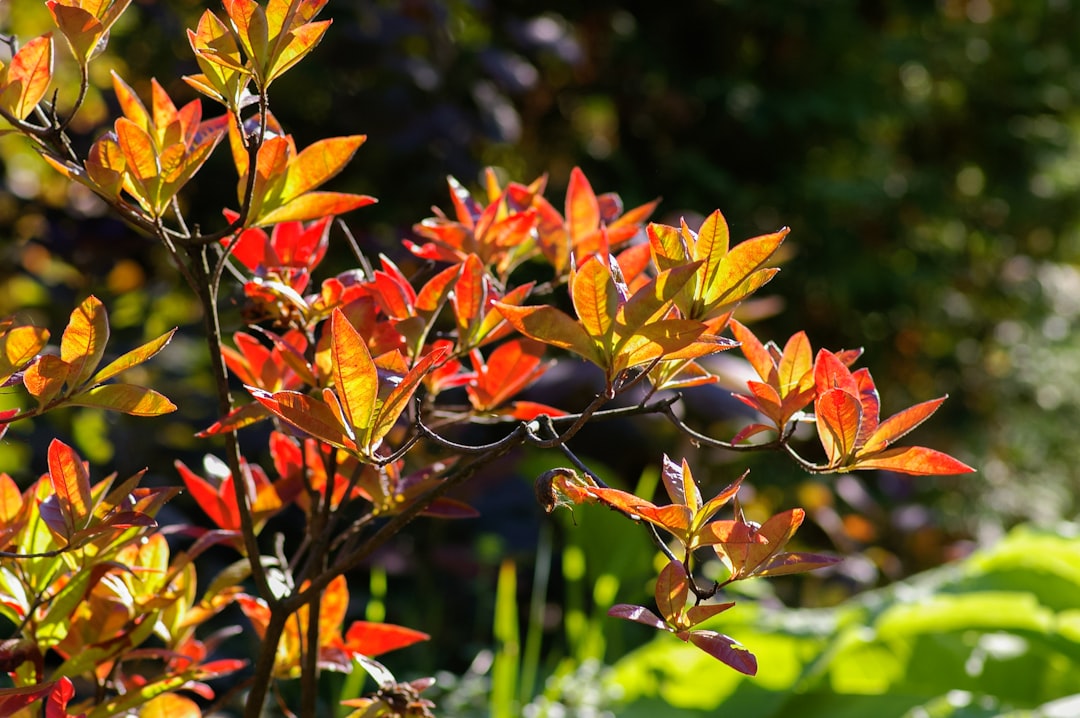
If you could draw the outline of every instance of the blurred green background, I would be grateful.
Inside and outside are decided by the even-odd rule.
[[[447,207],[446,174],[474,187],[485,164],[522,182],[549,173],[549,198],[559,207],[571,167],[581,165],[597,191],[619,191],[628,207],[662,196],[656,220],[672,223],[722,209],[737,240],[790,225],[782,272],[746,310],[758,336],[779,341],[804,328],[816,348],[864,347],[887,414],[946,393],[951,399],[909,441],[947,451],[979,469],[976,475],[947,479],[868,474],[810,481],[780,457],[733,457],[695,450],[661,423],[609,424],[584,432],[574,447],[628,488],[664,453],[686,453],[708,492],[752,465],[750,505],[763,512],[802,504],[813,518],[802,531],[806,543],[852,556],[831,576],[776,585],[787,602],[821,607],[990,545],[1015,524],[1053,526],[1076,517],[1080,472],[1080,333],[1074,330],[1080,311],[1080,7],[1068,0],[813,1],[695,0],[680,3],[457,0],[333,1],[323,13],[335,21],[321,47],[272,87],[272,108],[302,147],[322,136],[366,133],[370,138],[334,188],[375,194],[380,203],[346,218],[367,251],[402,258],[399,241],[435,205]],[[147,369],[183,411],[153,423],[155,442],[145,442],[147,424],[78,411],[29,430],[29,449],[13,441],[0,448],[1,468],[29,476],[44,466],[32,447],[52,430],[71,432],[88,459],[129,472],[148,464],[161,481],[170,481],[173,455],[207,450],[190,435],[212,420],[192,306],[160,251],[102,214],[92,199],[57,178],[17,138],[2,137],[4,183],[0,190],[0,311],[22,306],[58,330],[77,297],[94,290],[111,308],[117,343],[153,336],[178,323],[193,330]],[[444,552],[427,585],[465,578],[466,596],[494,583],[499,560],[510,555],[531,576],[543,519],[529,502],[528,479],[548,466],[543,457],[527,456],[499,470],[521,478],[480,483],[487,517],[472,528],[425,525],[395,560],[412,567],[426,549]],[[140,91],[155,74],[177,99],[194,95],[177,77],[196,70],[183,34],[206,6],[200,2],[135,0],[94,73],[96,86],[79,142],[87,143],[113,105],[107,70],[114,68]],[[739,388],[743,367],[728,357],[714,366],[730,384],[687,397],[688,420],[725,439],[737,430],[728,393]],[[235,181],[222,154],[192,185],[192,208],[234,194]],[[49,19],[42,4],[17,2],[0,5],[3,27],[25,34],[43,31]],[[491,630],[479,605],[477,623],[459,627],[458,663],[475,654]],[[583,389],[565,374],[542,389],[550,397]],[[555,564],[574,532],[571,519],[554,531]],[[420,624],[428,607],[416,600],[409,610]],[[342,250],[330,262],[344,269],[350,255]],[[196,211],[206,227],[220,220]]]

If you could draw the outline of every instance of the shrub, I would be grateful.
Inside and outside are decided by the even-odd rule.
[[[0,654],[14,686],[0,692],[3,712],[29,714],[43,701],[48,715],[200,715],[202,702],[221,701],[206,681],[238,673],[247,716],[258,716],[280,681],[299,680],[297,713],[316,715],[319,671],[364,669],[378,685],[374,694],[346,701],[358,716],[431,715],[434,705],[421,694],[431,680],[400,681],[375,658],[428,637],[415,628],[349,619],[348,576],[417,517],[462,518],[476,512],[452,495],[456,488],[519,446],[557,452],[567,463],[538,477],[536,495],[545,510],[596,502],[644,525],[665,558],[655,583],[655,608],[618,604],[609,613],[671,633],[741,673],[755,674],[756,658],[735,639],[699,625],[735,604],[718,599],[725,587],[747,578],[803,572],[832,564],[836,558],[786,548],[805,516],[797,507],[756,522],[746,517],[737,498],[743,476],[706,501],[685,458],[659,458],[668,504],[611,487],[569,447],[584,425],[617,417],[662,416],[695,443],[732,452],[776,450],[814,474],[880,469],[911,474],[965,473],[969,467],[933,449],[894,444],[935,412],[943,397],[881,419],[877,389],[867,369],[852,369],[859,351],[816,352],[801,331],[780,346],[762,341],[732,316],[742,302],[775,276],[770,260],[788,234],[786,229],[732,244],[724,217],[716,210],[697,227],[647,223],[656,201],[626,210],[615,193],[597,195],[580,169],[573,172],[561,210],[545,198],[546,177],[523,185],[488,171],[478,194],[450,178],[451,211],[417,222],[404,246],[431,269],[409,276],[387,257],[367,258],[340,216],[373,203],[372,196],[322,190],[364,144],[364,135],[320,139],[301,149],[271,113],[271,85],[316,47],[331,22],[315,19],[326,0],[226,0],[222,15],[207,10],[187,36],[201,73],[182,79],[225,111],[206,120],[199,98],[178,107],[156,80],[147,101],[114,73],[113,85],[121,116],[81,154],[67,132],[87,93],[90,64],[129,1],[49,0],[55,30],[16,47],[0,78],[0,115],[60,174],[86,187],[124,221],[165,248],[201,308],[219,418],[198,435],[218,442],[222,458],[209,457],[201,473],[176,460],[177,473],[210,522],[205,526],[159,524],[159,511],[179,489],[140,487],[140,477],[94,479],[94,469],[60,438],[48,445],[48,472],[25,489],[1,475],[0,612],[14,627]],[[67,407],[92,407],[152,418],[177,409],[159,390],[113,380],[167,348],[171,331],[103,365],[111,326],[103,303],[89,295],[75,308],[54,352],[46,329],[13,317],[0,326],[0,380],[22,390],[22,403],[0,415],[0,429]],[[681,393],[717,380],[699,360],[738,346],[758,375],[740,399],[760,417],[727,440],[687,426],[676,411]],[[235,204],[220,207],[222,226],[208,232],[188,221],[182,192],[221,145],[226,145],[238,180]],[[552,407],[519,396],[556,362],[594,365],[602,377],[600,390],[577,406]],[[253,656],[215,657],[232,629],[212,630],[225,607],[238,606],[260,639]],[[67,112],[53,91],[54,54],[61,38],[82,82]],[[357,267],[316,279],[332,235],[353,245]],[[241,283],[245,327],[226,338],[221,319],[223,287]],[[237,434],[256,424],[270,425],[265,469],[242,451]],[[260,535],[270,518],[286,511],[304,518],[298,541]],[[815,428],[824,458],[810,459],[796,445],[795,428],[804,422]],[[199,576],[210,548],[235,551],[241,558],[210,576]],[[496,439],[478,444],[468,430],[483,424],[502,430]],[[705,580],[700,567],[704,557],[719,559],[723,576]]]

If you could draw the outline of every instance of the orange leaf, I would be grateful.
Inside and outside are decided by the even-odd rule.
[[[671,625],[680,627],[689,594],[689,586],[685,568],[680,561],[669,561],[658,575],[654,592],[656,603],[661,616]]]
[[[69,531],[68,537],[76,531],[86,527],[87,520],[92,514],[92,495],[89,475],[85,466],[73,448],[54,438],[48,448],[48,464],[50,481],[58,500],[65,524]]]
[[[453,286],[452,300],[459,331],[459,341],[465,343],[469,335],[469,329],[482,316],[488,288],[488,282],[481,259],[476,254],[469,254],[463,263],[456,282]]]
[[[575,311],[582,326],[592,338],[603,346],[610,346],[615,316],[619,308],[620,298],[606,261],[602,261],[597,257],[591,257],[581,264],[570,280],[570,291]]]
[[[647,324],[663,317],[681,290],[692,280],[700,265],[698,261],[662,271],[653,279],[636,290],[619,310],[618,318],[620,335],[635,331]]]
[[[831,389],[819,394],[815,402],[815,413],[819,436],[826,453],[829,467],[838,467],[844,465],[854,452],[861,422],[862,408],[857,398],[851,394],[841,389]]]
[[[356,442],[345,430],[337,413],[326,403],[303,394],[291,391],[269,392],[250,386],[245,387],[256,400],[272,413],[288,423],[313,437],[336,447],[351,451],[356,451]]]
[[[139,708],[138,715],[142,718],[200,718],[203,714],[198,704],[189,698],[172,693],[166,693],[156,696],[145,703]]]
[[[868,454],[880,452],[895,441],[905,435],[932,415],[944,401],[947,397],[940,398],[920,403],[895,414],[879,424],[875,430],[860,449],[860,454],[864,453]]]
[[[536,306],[520,307],[496,301],[494,305],[512,327],[526,336],[551,345],[569,350],[605,369],[607,362],[589,335],[580,323],[561,311],[549,306]]]
[[[571,173],[566,195],[565,215],[572,244],[576,244],[587,235],[597,229],[600,223],[600,216],[599,205],[595,194],[589,182],[580,168],[574,167]]]
[[[368,350],[366,342],[347,320],[340,309],[334,309],[330,323],[333,369],[336,391],[347,421],[356,431],[357,440],[365,447],[376,420],[376,408],[379,386],[377,370]]]
[[[125,117],[144,130],[148,130],[150,126],[150,117],[141,101],[130,86],[125,83],[114,70],[112,74],[114,92]]]
[[[81,385],[93,375],[102,357],[109,335],[107,314],[103,304],[91,294],[70,315],[69,322],[63,333],[60,348],[60,358],[70,366],[68,374],[69,387],[73,388]]]
[[[47,33],[26,43],[12,58],[9,65],[0,72],[0,104],[12,115],[21,120],[29,116],[47,92],[52,78],[52,33]]]
[[[376,444],[388,433],[408,404],[413,394],[427,373],[435,363],[441,360],[448,353],[448,348],[444,346],[434,349],[417,362],[392,390],[379,409],[368,443],[371,449],[376,448]]]
[[[81,65],[85,65],[98,44],[105,29],[99,20],[93,14],[82,8],[63,4],[54,0],[49,0],[46,4],[57,26],[67,41],[75,58]]]
[[[308,192],[258,217],[257,224],[268,225],[290,221],[309,221],[332,215],[341,214],[376,203],[376,199],[370,196],[336,192]]]
[[[43,406],[53,400],[61,391],[69,374],[70,366],[55,354],[45,354],[27,368],[23,375],[23,383],[28,392]]]
[[[340,172],[367,138],[365,134],[331,138],[318,141],[301,151],[289,164],[282,190],[282,202],[287,203],[302,194],[322,184]]]
[[[11,328],[0,334],[0,385],[4,384],[18,371],[24,368],[45,346],[48,340],[49,332],[45,329],[27,325]]]
[[[974,472],[973,468],[946,454],[932,449],[918,446],[914,447],[894,447],[874,454],[866,458],[857,460],[849,467],[853,469],[880,469],[915,475],[948,475]]]

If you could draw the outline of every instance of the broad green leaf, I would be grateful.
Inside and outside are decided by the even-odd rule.
[[[377,369],[371,357],[364,339],[349,322],[340,309],[334,309],[330,322],[332,363],[336,393],[348,424],[354,428],[358,441],[365,444],[375,424],[379,385]]]
[[[124,354],[107,365],[91,377],[90,383],[97,384],[107,381],[126,370],[147,361],[161,351],[170,341],[176,330],[175,328],[166,333]]]
[[[73,405],[105,409],[143,417],[157,416],[175,411],[177,407],[167,398],[153,389],[127,384],[104,384],[74,395],[69,398],[69,403]]]
[[[92,294],[73,311],[61,339],[60,358],[69,365],[68,379],[70,388],[81,386],[92,376],[101,360],[109,335],[109,329],[107,315],[104,305]]]
[[[46,94],[52,78],[52,33],[47,33],[31,40],[21,47],[5,68],[0,73],[0,105],[18,119],[23,120],[27,118]]]
[[[48,447],[48,464],[50,480],[54,491],[59,499],[60,507],[65,517],[65,522],[72,531],[84,528],[93,509],[89,474],[81,459],[71,447],[54,438]]]

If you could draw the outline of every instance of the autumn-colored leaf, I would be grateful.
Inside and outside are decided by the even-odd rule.
[[[729,636],[714,631],[694,630],[687,633],[686,640],[730,667],[746,675],[754,676],[757,672],[757,662],[755,656],[747,649]]]
[[[647,608],[641,606],[626,604],[616,604],[609,609],[607,613],[609,616],[621,618],[640,623],[659,630],[669,630],[667,624],[660,618]]]
[[[368,351],[366,343],[338,308],[332,314],[330,327],[333,357],[333,367],[336,391],[347,421],[355,431],[358,440],[364,445],[375,423],[379,384],[377,369]]]
[[[567,349],[600,366],[604,365],[604,359],[597,347],[582,325],[560,310],[549,306],[538,306],[520,307],[496,301],[495,306],[502,316],[518,331],[526,336],[560,348]]]
[[[47,33],[29,41],[18,50],[7,66],[0,70],[0,107],[19,120],[26,119],[46,94],[52,79],[53,61],[52,33]]]
[[[90,384],[98,384],[108,380],[128,369],[138,365],[148,360],[157,354],[169,343],[175,332],[175,328],[166,333],[120,356],[95,373],[90,379]]]
[[[6,385],[18,371],[22,370],[45,346],[50,333],[45,329],[29,325],[9,328],[0,335],[0,386]]]
[[[346,651],[372,657],[431,639],[428,634],[409,628],[397,625],[364,621],[355,621],[350,626],[340,647]]]
[[[60,358],[69,365],[68,378],[69,386],[73,388],[81,385],[93,375],[103,355],[109,335],[108,320],[104,305],[95,297],[90,295],[71,314],[68,324],[63,333],[60,348]]]
[[[686,570],[682,563],[678,561],[669,561],[659,573],[654,591],[657,608],[669,625],[682,627],[684,613],[689,593],[689,588]]]
[[[70,396],[67,403],[73,405],[111,410],[136,416],[151,417],[173,412],[177,408],[169,399],[153,389],[127,384],[104,384]]]
[[[48,448],[48,457],[49,477],[60,507],[69,536],[86,526],[88,518],[92,513],[93,503],[89,474],[80,457],[71,447],[54,438]]]

